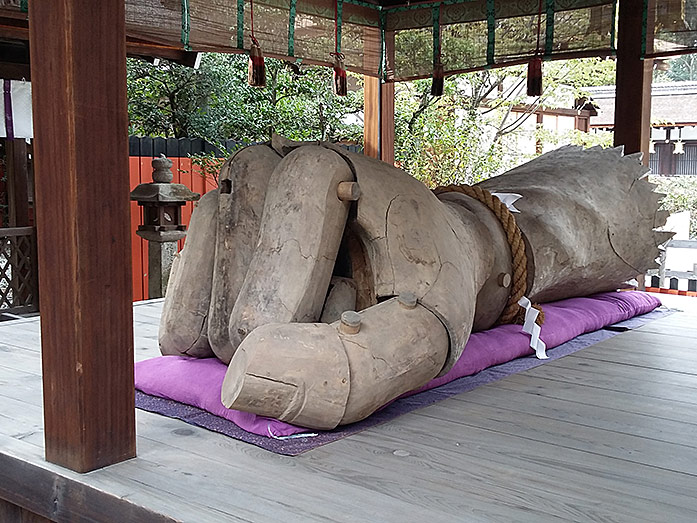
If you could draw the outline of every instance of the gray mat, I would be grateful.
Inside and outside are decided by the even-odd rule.
[[[548,351],[549,360],[539,360],[533,355],[516,359],[506,363],[488,368],[476,374],[458,379],[434,389],[397,400],[362,421],[349,425],[339,427],[331,431],[321,431],[282,438],[260,436],[243,430],[230,421],[192,406],[146,394],[136,390],[136,406],[141,409],[179,419],[191,424],[215,431],[279,454],[294,456],[383,423],[409,412],[498,380],[510,375],[539,366],[610,338],[622,332],[640,327],[648,322],[670,314],[674,311],[661,307],[651,312],[606,327],[597,331],[581,335]]]

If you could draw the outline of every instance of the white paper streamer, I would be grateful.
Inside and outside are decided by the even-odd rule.
[[[283,440],[296,439],[301,438],[314,437],[318,436],[318,433],[301,433],[284,436],[277,436],[272,432],[270,424],[267,427],[267,431],[270,437],[277,440]]]
[[[541,327],[535,322],[539,314],[539,311],[533,307],[529,299],[523,296],[518,302],[521,307],[525,308],[525,319],[522,331],[531,335],[530,347],[534,350],[538,359],[548,359],[546,352],[546,345],[540,338]]]
[[[514,193],[492,193],[492,195],[496,197],[503,203],[504,203],[510,212],[519,213],[520,211],[513,206],[515,202],[522,198],[522,195]]]

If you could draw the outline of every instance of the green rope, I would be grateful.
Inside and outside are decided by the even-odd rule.
[[[646,55],[647,50],[648,22],[648,12],[649,2],[648,0],[644,0],[643,5],[642,35],[641,55],[642,60]]]
[[[380,10],[379,13],[380,37],[381,41],[381,51],[380,58],[379,75],[385,80],[387,79],[386,62],[386,14],[384,10]]]
[[[434,6],[432,9],[433,38],[433,62],[434,68],[440,61],[441,42],[440,33],[440,6]]]
[[[487,31],[488,35],[487,46],[487,65],[491,65],[494,64],[495,52],[495,32],[496,28],[495,9],[495,0],[487,0]]]
[[[470,2],[473,0],[442,0],[444,1],[426,3],[405,5],[401,6],[393,7],[388,7],[382,8],[390,13],[402,12],[412,10],[421,9],[425,9],[443,6],[444,5],[456,5]]]
[[[618,4],[617,0],[614,0],[612,4],[612,14],[611,35],[611,39],[610,46],[613,51],[616,51],[616,32],[617,10],[617,4]],[[644,40],[645,43],[645,37]]]
[[[28,0],[21,0],[20,3],[20,11],[23,12],[27,13],[28,11]]]
[[[420,9],[426,9],[438,6],[459,5],[472,2],[474,0],[443,0],[441,1],[429,2],[381,8],[389,13]],[[567,1],[564,3],[569,5],[565,9],[583,8],[595,5],[606,5],[610,3],[599,0],[594,2],[588,1]],[[364,5],[364,2],[360,2],[359,0],[345,0],[346,2],[358,5]],[[377,7],[374,5],[366,5],[366,7]]]
[[[244,0],[237,0],[237,49],[244,49]]]
[[[555,20],[555,0],[546,0],[546,30],[545,51],[544,56],[550,56],[553,51],[554,38]]]
[[[343,0],[336,0],[336,53],[341,53],[342,27],[343,5]]]
[[[294,57],[294,40],[295,28],[296,10],[296,6],[297,0],[290,0],[289,16],[288,39],[288,56]]]
[[[185,50],[192,50],[189,44],[190,34],[190,23],[189,0],[181,0],[181,41],[183,45]]]
[[[382,6],[370,3],[360,0],[342,0],[346,3],[350,4],[369,8],[381,11],[383,10]]]

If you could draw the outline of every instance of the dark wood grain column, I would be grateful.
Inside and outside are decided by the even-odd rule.
[[[31,0],[29,8],[35,150],[36,211],[39,258],[46,459],[82,473],[135,456],[135,444],[132,307],[125,59],[125,25],[124,0]]]
[[[648,166],[649,156],[651,101],[651,89],[653,69],[653,60],[642,60],[642,46],[643,6],[641,2],[622,0],[619,7],[616,83],[616,94],[614,136],[615,146],[624,145],[625,153],[644,152],[643,163]],[[649,24],[648,38],[652,38],[653,25]]]

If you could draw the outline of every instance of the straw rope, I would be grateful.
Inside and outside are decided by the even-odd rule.
[[[511,251],[512,263],[512,282],[507,303],[498,319],[497,324],[515,323],[522,324],[524,320],[524,310],[517,302],[525,295],[527,288],[527,259],[524,242],[521,231],[517,224],[513,215],[504,203],[487,190],[478,186],[460,185],[449,185],[436,188],[433,192],[437,195],[449,192],[458,192],[479,201],[492,211],[502,225]],[[540,311],[537,321],[540,326],[544,321],[544,313],[539,305],[533,306]]]

